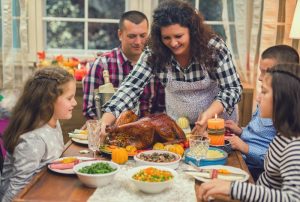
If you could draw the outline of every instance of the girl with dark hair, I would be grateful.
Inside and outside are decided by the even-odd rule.
[[[278,133],[270,144],[266,157],[264,166],[265,170],[260,176],[256,185],[243,182],[233,182],[218,180],[212,180],[211,182],[203,183],[200,187],[196,186],[196,193],[198,200],[207,200],[212,194],[222,194],[229,195],[234,199],[245,201],[300,201],[300,124],[300,93],[299,89],[300,83],[300,66],[297,64],[279,64],[267,70],[267,74],[264,77],[262,87],[261,95],[259,99],[261,110],[261,118],[272,118],[274,126]]]
[[[44,68],[36,72],[26,83],[22,94],[13,110],[9,125],[5,131],[3,137],[4,143],[7,153],[4,161],[3,170],[1,178],[0,191],[0,201],[12,201],[13,197],[29,182],[34,175],[42,169],[45,165],[61,156],[64,146],[62,131],[59,123],[59,119],[70,119],[72,116],[72,111],[76,103],[75,98],[76,84],[74,78],[68,72],[61,68]]]
[[[229,51],[222,39],[214,34],[208,26],[204,24],[202,15],[190,5],[186,2],[173,0],[162,2],[154,12],[149,43],[149,49],[144,51],[135,67],[124,81],[119,89],[109,102],[106,103],[103,108],[106,113],[102,117],[103,130],[101,135],[105,136],[104,126],[112,124],[122,111],[134,108],[142,91],[144,86],[149,82],[152,77],[157,76],[165,88],[166,100],[166,113],[175,120],[183,116],[188,117],[191,123],[198,121],[196,126],[193,132],[203,132],[206,128],[207,120],[217,114],[231,119],[236,120],[236,116],[235,105],[240,99],[242,87]]]

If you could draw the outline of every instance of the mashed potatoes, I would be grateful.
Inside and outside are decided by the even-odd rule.
[[[221,152],[217,150],[208,150],[206,157],[207,158],[220,158],[224,157],[224,154]]]

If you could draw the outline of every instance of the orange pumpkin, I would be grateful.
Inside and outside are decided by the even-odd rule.
[[[125,147],[127,148],[125,148],[129,155],[130,153],[132,155],[133,153],[133,155],[137,152],[137,148],[135,146],[129,145],[127,146]]]
[[[165,150],[175,153],[181,156],[184,154],[184,148],[179,144],[175,144],[173,145],[167,145],[165,146]]]
[[[127,162],[128,160],[128,153],[125,148],[116,148],[112,150],[112,161],[118,164],[123,164]]]

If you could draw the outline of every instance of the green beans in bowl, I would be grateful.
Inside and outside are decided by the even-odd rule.
[[[119,165],[113,162],[109,161],[106,161],[99,160],[95,161],[91,161],[80,163],[74,166],[73,169],[82,183],[89,187],[101,187],[106,185],[110,183],[113,179],[115,175],[119,170],[120,169]]]

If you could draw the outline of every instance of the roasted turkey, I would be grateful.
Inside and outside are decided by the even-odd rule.
[[[132,145],[139,149],[143,149],[150,148],[153,144],[157,142],[161,142],[167,144],[177,143],[184,142],[186,139],[185,135],[182,129],[177,125],[175,121],[171,119],[168,115],[162,113],[160,114],[154,114],[138,119],[138,116],[131,111],[125,111],[119,116],[114,125],[110,126],[107,126],[106,131],[108,134],[106,141],[107,144],[114,145],[124,147],[128,145]]]

